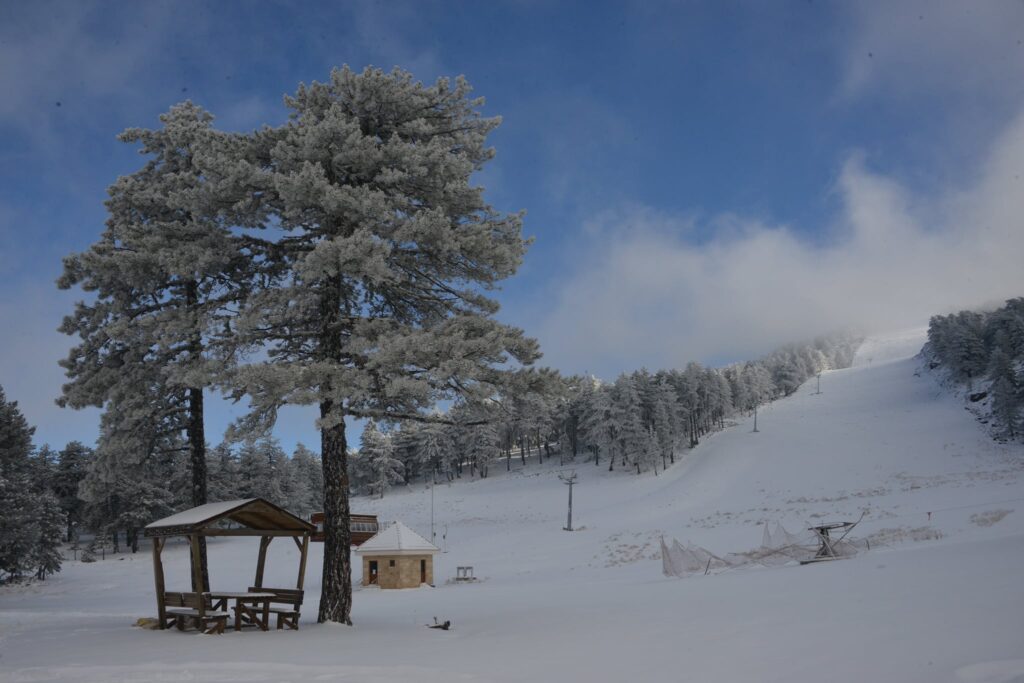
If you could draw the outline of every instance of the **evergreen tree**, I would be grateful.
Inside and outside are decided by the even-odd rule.
[[[166,432],[152,427],[133,436],[122,432],[125,421],[118,418],[123,408],[119,403],[111,403],[101,417],[101,428],[96,450],[80,484],[78,493],[84,504],[81,516],[85,524],[99,536],[109,536],[100,542],[118,551],[119,532],[123,531],[126,539],[133,552],[137,550],[139,534],[145,524],[189,505],[189,474],[187,450],[180,432],[174,429]]]
[[[70,543],[75,535],[76,530],[82,521],[83,502],[79,496],[79,488],[93,457],[93,450],[76,441],[71,441],[58,453],[58,459],[52,487],[66,520],[65,540]]]
[[[679,408],[674,391],[665,379],[661,377],[653,388],[652,426],[656,437],[657,449],[662,459],[663,469],[667,468],[669,463],[674,464],[674,452],[681,433],[681,418]]]
[[[238,494],[240,498],[250,498],[259,497],[279,505],[285,505],[285,494],[282,477],[284,471],[283,467],[286,456],[276,439],[267,437],[245,441],[240,449],[239,464],[239,481]]]
[[[29,460],[32,449],[32,437],[36,428],[30,427],[18,408],[16,401],[8,402],[1,386],[0,389],[0,469],[0,473],[9,474],[25,470],[29,465]]]
[[[426,420],[434,403],[461,395],[489,397],[499,389],[510,362],[531,363],[537,356],[536,343],[492,318],[498,306],[484,293],[516,270],[525,250],[520,215],[503,215],[490,207],[469,180],[495,154],[484,142],[499,120],[482,118],[463,78],[424,86],[406,72],[369,69],[357,74],[346,68],[332,72],[329,82],[303,86],[286,102],[293,112],[287,124],[257,133],[248,178],[258,202],[248,223],[271,233],[267,261],[281,268],[282,278],[250,299],[240,326],[246,340],[265,345],[269,357],[240,373],[238,393],[248,393],[254,410],[248,424],[267,426],[283,403],[318,404],[324,483],[325,540],[322,591],[318,620],[351,623],[351,586],[346,417]]]
[[[392,485],[403,482],[403,465],[401,461],[394,457],[394,445],[392,435],[380,432],[373,419],[369,419],[366,424],[361,436],[360,457],[364,459],[370,479],[368,483],[372,491],[378,493],[382,499],[386,491],[390,489]]]
[[[990,377],[992,381],[991,387],[993,416],[1003,436],[1009,439],[1013,439],[1017,436],[1021,410],[1021,387],[1016,370],[1009,354],[1002,345],[995,349],[992,355]]]
[[[485,478],[489,475],[491,463],[497,458],[499,450],[499,436],[493,408],[489,408],[482,404],[459,403],[452,411],[457,423],[455,430],[457,449],[460,457],[466,459],[471,469],[471,473],[478,473],[481,478]]]
[[[47,576],[60,571],[62,560],[61,547],[65,521],[56,498],[52,493],[46,491],[41,493],[38,502],[38,512],[35,521],[36,538],[29,559],[29,567],[34,570],[37,579],[44,580]]]
[[[321,465],[318,457],[300,442],[296,447],[289,462],[297,488],[297,493],[295,497],[295,510],[305,516],[322,510],[323,506],[322,498],[323,482]]]
[[[139,172],[119,178],[109,189],[107,225],[102,237],[84,253],[67,256],[58,286],[65,290],[77,286],[95,295],[91,302],[78,302],[72,315],[66,317],[60,330],[81,340],[62,363],[69,379],[59,403],[74,408],[117,404],[119,410],[108,417],[113,432],[133,433],[138,425],[160,425],[160,430],[177,430],[187,435],[191,473],[191,504],[200,505],[208,502],[203,390],[223,380],[234,354],[234,336],[226,324],[231,308],[240,300],[254,263],[230,229],[216,218],[225,199],[218,187],[214,161],[226,155],[239,138],[213,131],[211,114],[186,101],[160,117],[164,127],[157,130],[128,129],[118,137],[126,143],[138,143],[149,159]],[[201,546],[204,585],[208,585],[205,541]]]
[[[46,487],[48,476],[42,473],[49,468],[47,457],[37,458],[32,457],[32,437],[35,427],[30,427],[14,401],[9,402],[0,386],[0,508],[3,512],[0,516],[0,581],[19,578],[27,574],[34,574],[41,578],[60,569],[59,544],[63,518],[58,502]]]
[[[229,444],[221,443],[209,454],[207,465],[208,489],[208,496],[211,502],[232,500],[240,498],[240,478],[239,463]]]
[[[613,467],[611,448],[615,434],[614,425],[611,419],[612,410],[610,393],[608,389],[595,380],[590,380],[583,385],[581,401],[581,412],[579,428],[581,441],[594,455],[595,466],[600,464],[600,456],[604,453],[609,459],[609,470]]]
[[[418,450],[422,460],[429,467],[433,481],[438,471],[444,472],[447,480],[451,481],[453,477],[454,463],[457,453],[451,434],[451,428],[438,422],[424,423],[417,432],[418,442]]]
[[[642,407],[635,381],[629,375],[623,374],[616,381],[612,390],[612,402],[611,419],[614,425],[616,437],[614,445],[623,465],[634,466],[638,475],[649,454],[649,432],[642,419]]]

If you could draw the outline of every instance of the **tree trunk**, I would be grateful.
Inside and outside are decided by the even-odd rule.
[[[344,421],[336,425],[321,429],[322,466],[324,483],[324,549],[321,597],[318,616],[318,623],[330,621],[351,625],[351,606],[352,596],[350,550],[351,546],[349,496],[349,482],[347,464],[347,447]],[[327,418],[335,410],[331,401],[325,401],[320,404],[321,419]]]
[[[318,622],[335,622],[351,625],[352,584],[351,579],[351,541],[349,495],[349,476],[347,464],[347,447],[344,418],[344,407],[329,398],[331,389],[328,381],[321,386],[322,396],[320,406],[321,421],[329,426],[321,427],[321,451],[324,488],[324,542],[321,598],[319,603]],[[341,360],[342,346],[338,325],[343,293],[343,281],[339,275],[325,281],[320,303],[321,317],[320,353],[326,359],[337,362]]]
[[[208,504],[206,448],[204,420],[204,403],[203,388],[191,386],[188,390],[188,413],[187,434],[189,445],[191,472],[191,501],[193,506]],[[193,591],[208,590],[210,585],[207,557],[207,548],[205,536],[200,536],[198,540],[199,544],[200,567],[203,587],[192,586]],[[202,341],[199,330],[195,329],[189,344],[190,359],[196,364],[201,360],[202,350]],[[198,287],[194,281],[189,281],[185,287],[186,305],[193,312],[198,305]]]
[[[203,389],[191,387],[188,391],[189,403],[189,410],[187,431],[189,444],[191,472],[191,501],[194,507],[208,503],[206,452],[204,421],[204,404]],[[210,584],[207,557],[206,537],[200,536],[198,540],[201,572],[203,588],[193,586],[193,591],[209,589]]]

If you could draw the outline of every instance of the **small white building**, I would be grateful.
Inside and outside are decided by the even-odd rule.
[[[362,586],[377,585],[384,589],[401,588],[414,588],[424,584],[433,584],[433,556],[439,552],[438,548],[398,520],[362,544],[354,553],[362,557]]]

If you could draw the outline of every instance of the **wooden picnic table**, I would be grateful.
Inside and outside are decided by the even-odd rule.
[[[215,610],[227,611],[227,604],[229,600],[235,600],[234,614],[235,612],[234,630],[238,631],[242,630],[243,622],[255,625],[264,631],[269,631],[269,613],[271,601],[276,597],[276,593],[266,592],[232,592],[210,592],[209,594]]]

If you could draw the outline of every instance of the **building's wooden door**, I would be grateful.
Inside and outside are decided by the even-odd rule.
[[[373,560],[369,561],[369,585],[376,585],[378,582],[378,562]]]
[[[426,564],[426,560],[421,559],[420,563],[421,577],[420,583],[426,583],[427,581]]]

